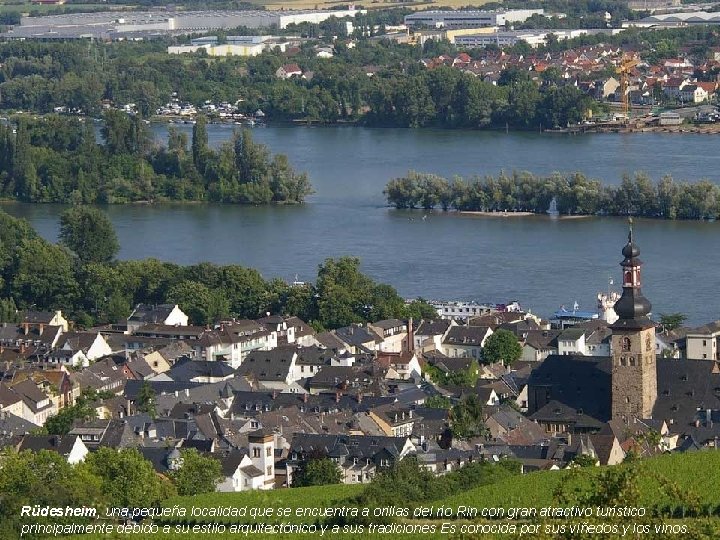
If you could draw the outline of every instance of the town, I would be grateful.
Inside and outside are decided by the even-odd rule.
[[[522,309],[517,302],[501,305],[436,301],[437,317],[421,320],[382,320],[319,332],[297,317],[269,314],[257,319],[218,320],[208,326],[193,326],[180,305],[137,305],[126,320],[80,331],[61,312],[18,311],[18,323],[3,322],[0,331],[2,369],[0,423],[3,446],[24,450],[57,452],[72,465],[101,448],[137,448],[161,475],[182,467],[182,453],[189,448],[216,459],[223,465],[217,491],[267,490],[293,486],[296,472],[313,460],[328,459],[338,468],[338,481],[350,484],[369,483],[378,472],[411,455],[426,469],[439,476],[478,460],[517,459],[524,472],[567,468],[580,459],[603,465],[619,464],[630,454],[641,456],[715,448],[720,434],[719,413],[711,405],[719,384],[718,351],[719,322],[684,329],[681,315],[664,316],[661,325],[647,318],[651,306],[641,293],[639,251],[631,233],[622,253],[622,294],[598,294],[598,312],[563,308],[546,320]],[[81,402],[88,412],[64,425],[53,420],[77,409]],[[460,409],[478,416],[461,419]],[[35,434],[44,425],[47,434]]]
[[[201,113],[213,121],[253,124],[267,121],[320,123],[361,122],[377,125],[534,129],[576,133],[590,131],[684,131],[715,133],[718,123],[717,99],[720,46],[716,30],[720,17],[698,5],[673,6],[653,1],[618,13],[602,12],[562,13],[547,9],[429,10],[406,14],[388,9],[380,15],[361,9],[306,11],[160,12],[113,12],[25,17],[1,35],[11,46],[6,59],[33,56],[26,44],[37,41],[50,48],[90,39],[91,47],[120,51],[133,47],[141,51],[137,68],[143,75],[142,90],[107,92],[94,82],[82,91],[73,90],[74,83],[39,100],[21,91],[31,78],[13,70],[2,84],[2,109],[81,114],[97,117],[102,109],[114,108],[146,118],[192,121]],[[450,71],[436,71],[450,69],[475,80],[471,84],[483,89],[482,103],[491,109],[485,117],[448,120],[447,104],[437,95],[408,96],[401,74],[427,86],[427,79],[443,78],[446,84],[457,84]],[[190,61],[208,71],[213,60],[233,65],[224,75],[207,73],[213,85],[200,89],[194,81],[177,78]],[[151,75],[152,70],[166,70],[174,64],[175,85]],[[377,92],[391,90],[392,109],[378,99]],[[338,69],[352,84],[350,89],[338,84]],[[158,57],[156,42],[166,45],[167,58]],[[525,105],[536,105],[535,119]]]

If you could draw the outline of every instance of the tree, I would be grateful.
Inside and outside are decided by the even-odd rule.
[[[294,474],[292,483],[292,487],[301,487],[337,484],[341,482],[341,473],[339,468],[335,462],[328,458],[318,458],[308,460],[299,467]]]
[[[193,324],[202,325],[207,325],[229,314],[230,308],[229,299],[220,290],[212,289],[197,281],[184,280],[170,287],[167,294],[168,300],[178,304],[184,312],[188,314]]]
[[[66,435],[73,427],[75,420],[85,421],[97,418],[96,410],[91,405],[92,397],[85,394],[78,399],[74,405],[65,407],[55,415],[49,417],[43,427],[50,435]]]
[[[13,298],[0,298],[0,323],[15,323],[19,322],[20,316]]]
[[[479,397],[475,394],[468,394],[457,404],[451,410],[451,429],[454,437],[462,439],[466,439],[482,435],[486,433],[485,421],[483,407]]]
[[[425,468],[420,466],[415,456],[409,456],[399,461],[395,461],[392,466],[382,470],[374,477],[372,481],[359,497],[360,504],[368,507],[395,506],[401,501],[404,505],[410,502],[428,500],[436,493],[437,482],[434,474]]]
[[[83,263],[93,262],[102,263],[110,263],[115,257],[119,249],[119,243],[113,225],[105,213],[96,208],[84,206],[77,206],[64,211],[60,217],[60,243],[74,252]]]
[[[669,332],[674,330],[680,327],[684,322],[687,318],[687,316],[679,312],[675,313],[666,314],[664,313],[660,314],[660,325],[662,326],[663,332]]]
[[[47,310],[64,309],[75,305],[79,290],[78,284],[74,275],[73,263],[70,254],[62,247],[51,245],[41,239],[22,240],[17,250],[16,259],[12,272],[12,288],[16,299],[21,306],[35,305],[37,309]]]
[[[520,359],[522,355],[522,348],[519,343],[517,337],[511,331],[500,329],[486,339],[482,354],[482,359],[483,363],[488,364],[501,361],[507,366]]]
[[[181,464],[178,469],[171,472],[170,477],[174,484],[179,495],[196,495],[204,493],[211,493],[215,491],[217,483],[222,479],[222,471],[221,464],[216,458],[200,454],[195,448],[189,448],[191,449],[181,450]]]
[[[571,466],[582,468],[589,467],[593,467],[597,466],[599,462],[598,459],[587,454],[578,454],[571,462]]]
[[[93,475],[99,477],[103,491],[113,506],[128,508],[151,508],[159,505],[161,501],[175,494],[175,489],[171,483],[157,475],[151,463],[143,458],[142,454],[136,449],[132,448],[117,450],[106,447],[102,447],[95,452],[89,454],[84,464]]]
[[[446,410],[451,408],[451,403],[449,398],[441,395],[433,395],[425,400],[425,407],[429,408],[442,409],[446,409]]]
[[[209,150],[208,145],[207,120],[204,115],[197,115],[196,122],[193,127],[192,138],[192,157],[194,165],[200,174],[204,174],[207,162],[207,158]]]
[[[21,517],[21,508],[25,506],[39,505],[43,507],[103,507],[111,502],[103,498],[100,480],[82,466],[71,466],[60,453],[44,450],[37,452],[26,451],[19,453],[10,449],[4,449],[0,455],[0,537],[9,540],[20,538],[21,526],[27,524],[67,524],[80,522],[80,518],[48,517]]]
[[[156,394],[154,390],[147,381],[143,381],[142,385],[141,385],[137,399],[137,410],[141,412],[145,412],[153,418],[155,418],[157,414],[156,409]]]

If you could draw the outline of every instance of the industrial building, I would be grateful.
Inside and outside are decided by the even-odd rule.
[[[404,17],[404,22],[407,27],[456,28],[478,28],[498,26],[503,26],[507,23],[515,23],[522,22],[535,15],[544,15],[544,9],[524,9],[520,10],[494,11],[479,11],[433,10],[414,13]]]
[[[720,24],[720,12],[712,12],[697,11],[693,12],[682,12],[663,14],[656,14],[636,21],[632,21],[622,24],[626,27],[679,27],[695,25],[715,25]]]
[[[193,53],[201,50],[205,50],[208,56],[256,56],[267,50],[271,50],[278,47],[283,53],[291,42],[284,38],[271,36],[227,36],[224,43],[220,44],[216,35],[191,40],[191,45],[172,46],[168,47],[168,54],[174,54]],[[297,38],[292,43],[298,43]]]
[[[137,12],[109,12],[74,14],[33,17],[23,17],[19,25],[2,34],[3,37],[18,39],[75,39],[88,38],[112,40],[117,39],[139,39],[162,35],[179,35],[242,27],[253,28],[272,28],[285,29],[289,24],[312,23],[316,24],[333,17],[339,18],[354,17],[365,10],[343,9],[339,10],[268,11],[195,11],[181,12],[159,11]]]

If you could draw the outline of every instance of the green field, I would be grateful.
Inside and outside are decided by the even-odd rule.
[[[633,505],[647,508],[647,523],[667,523],[688,526],[688,533],[673,538],[711,539],[720,537],[720,492],[717,488],[720,478],[720,452],[708,451],[688,454],[667,455],[639,462],[636,480],[638,496]],[[320,519],[303,519],[295,516],[295,509],[309,507],[316,508],[350,505],[350,500],[362,490],[362,486],[338,486],[319,487],[243,493],[218,493],[192,497],[176,497],[167,501],[166,506],[198,507],[207,508],[223,506],[263,508],[292,508],[292,517],[246,518],[195,518],[157,520],[158,525],[170,525],[172,531],[192,530],[193,525],[203,526],[212,523],[298,523],[327,525],[327,521]],[[568,492],[580,487],[587,492],[607,468],[598,467],[571,471],[553,471],[533,473],[504,480],[437,501],[433,504],[456,508],[461,505],[480,508],[500,507],[504,508],[525,507],[562,506],[553,496],[559,487]],[[200,534],[173,532],[153,534],[152,538],[158,540],[171,540],[209,538],[237,538],[239,534]],[[327,531],[325,537],[340,538],[348,540],[390,538],[400,540],[419,537],[415,535],[338,534],[332,535]],[[517,538],[517,535],[498,535],[462,536],[436,533],[422,535],[428,538]],[[103,537],[80,536],[74,538],[90,540],[146,537],[141,535],[110,535]],[[452,519],[437,518],[436,521],[403,519],[397,521],[408,524],[438,524]],[[254,534],[255,538],[302,538],[311,536],[286,534],[260,535]],[[645,538],[665,538],[665,535],[650,535],[639,536]],[[533,536],[533,538],[556,538],[553,536]],[[462,525],[470,522],[460,520],[454,522]],[[597,538],[615,538],[605,535]]]

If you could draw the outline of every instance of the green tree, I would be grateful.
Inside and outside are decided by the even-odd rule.
[[[466,439],[482,435],[486,433],[485,419],[483,407],[479,397],[475,394],[468,394],[461,399],[451,410],[451,429],[454,437],[461,439]]]
[[[680,313],[661,313],[660,316],[660,325],[662,326],[663,332],[669,332],[681,327],[687,318],[686,314]]]
[[[204,115],[197,115],[196,122],[193,127],[192,138],[192,156],[193,162],[196,168],[201,175],[205,174],[206,167],[209,150],[208,145],[207,120]]]
[[[14,323],[19,322],[20,317],[15,302],[13,298],[0,298],[0,323]]]
[[[93,262],[100,263],[110,263],[115,257],[119,249],[119,243],[113,226],[106,214],[97,208],[82,206],[77,206],[64,211],[60,217],[60,243],[74,252],[83,263]]]
[[[156,394],[154,390],[147,381],[143,381],[138,394],[136,405],[137,410],[148,414],[153,418],[155,418],[157,414],[156,407]]]
[[[139,451],[131,448],[118,450],[102,447],[95,452],[89,454],[84,464],[92,474],[100,479],[102,492],[106,495],[112,506],[131,508],[149,508],[157,506],[165,499],[175,494],[174,486],[168,481],[157,475],[151,463],[143,458]]]
[[[97,418],[97,414],[95,410],[91,405],[91,400],[81,396],[74,405],[62,408],[57,414],[49,417],[43,427],[48,434],[55,435],[65,435],[72,429],[75,421],[87,421]]]
[[[83,466],[71,466],[60,453],[43,450],[37,453],[28,451],[19,453],[10,449],[5,449],[0,454],[0,537],[7,540],[14,540],[20,538],[20,530],[22,525],[55,523],[60,524],[79,523],[80,518],[48,517],[21,517],[21,507],[35,505],[55,507],[93,507],[100,508],[109,502],[102,494],[100,481]]]
[[[488,364],[502,361],[506,365],[510,365],[520,359],[522,355],[522,349],[515,334],[508,330],[500,329],[487,338],[482,353],[482,359],[483,363]]]
[[[172,286],[168,291],[167,297],[170,301],[178,304],[184,312],[188,314],[193,324],[202,325],[208,325],[220,318],[227,316],[230,310],[229,299],[218,289],[211,289],[199,281],[184,280]]]
[[[222,470],[220,462],[213,457],[200,454],[195,448],[180,450],[181,458],[181,465],[175,470],[171,471],[170,477],[174,484],[179,495],[196,495],[204,493],[211,493],[215,491],[217,484],[222,478]]]
[[[316,459],[311,459],[302,464],[295,472],[293,476],[292,487],[301,487],[337,484],[341,482],[341,473],[339,468],[335,462],[328,458],[318,458]]]
[[[37,309],[47,310],[68,309],[75,305],[79,292],[78,284],[75,278],[72,259],[70,255],[64,248],[52,245],[40,239],[23,240],[17,251],[12,276],[12,287],[15,297],[21,306],[35,305]]]
[[[450,409],[452,405],[449,398],[441,395],[433,395],[426,399],[424,405],[429,408],[446,409]]]

